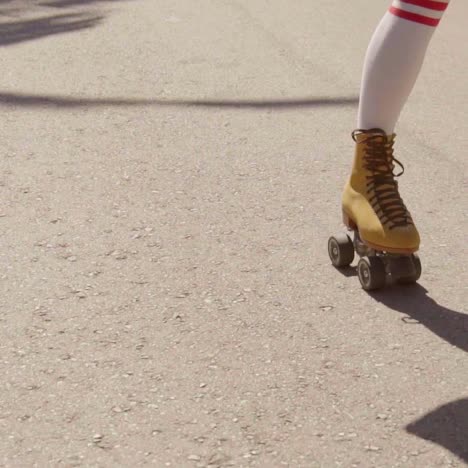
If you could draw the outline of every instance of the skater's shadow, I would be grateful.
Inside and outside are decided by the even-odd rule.
[[[449,450],[464,461],[468,463],[468,398],[464,398],[440,407],[407,426],[406,429],[409,433],[413,434],[421,438],[438,444]]]
[[[468,315],[440,305],[428,295],[428,291],[418,283],[404,287],[397,287],[371,293],[372,297],[388,307],[404,314],[403,320],[408,324],[423,325],[435,334],[447,342],[463,351],[468,352]],[[453,453],[464,461],[468,463],[468,397],[440,407],[407,426],[407,431],[423,439],[440,445]]]
[[[358,277],[357,268],[353,266],[347,266],[349,267],[340,268],[336,268],[337,271],[342,275],[348,278],[351,277]]]
[[[390,288],[381,291],[369,293],[373,298],[388,307],[404,314],[403,320],[409,324],[421,324],[446,341],[464,351],[468,353],[468,315],[464,313],[447,308],[439,304],[428,295],[428,291],[418,283],[410,286]]]
[[[387,307],[403,314],[402,320],[410,326],[415,325],[422,325],[447,342],[463,351],[468,352],[468,314],[450,309],[439,304],[428,295],[428,291],[419,284],[404,286],[392,286],[376,292],[369,292],[370,296]],[[468,397],[440,407],[407,426],[406,431],[423,439],[440,445],[468,463]],[[353,276],[357,275],[356,269],[351,267],[340,271],[347,276]]]

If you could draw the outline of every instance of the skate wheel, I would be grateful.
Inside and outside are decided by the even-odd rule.
[[[379,289],[386,285],[386,270],[384,262],[377,256],[372,257],[362,257],[359,262],[357,268],[359,278],[362,288],[367,291]]]
[[[415,283],[419,280],[421,276],[422,270],[421,262],[419,256],[416,254],[411,254],[410,259],[412,264],[411,266],[411,270],[408,274],[400,276],[398,279],[398,283],[403,284],[411,284]]]
[[[348,267],[354,260],[354,246],[352,241],[347,234],[339,234],[339,235],[330,237],[328,243],[328,251],[330,259],[333,265],[338,268]]]

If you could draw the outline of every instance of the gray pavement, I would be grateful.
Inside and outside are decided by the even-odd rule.
[[[423,278],[418,286],[369,294],[362,291],[354,272],[343,275],[330,267],[326,247],[327,236],[341,229],[339,199],[354,149],[349,135],[354,126],[362,60],[369,37],[388,3],[384,0],[326,1],[232,0],[34,1],[0,1],[0,373],[0,467],[92,466],[221,467],[458,467],[468,465],[468,413],[467,216],[466,123],[468,55],[466,23],[468,3],[454,0],[434,39],[421,78],[398,127],[398,156],[407,168],[400,187],[422,234]]]

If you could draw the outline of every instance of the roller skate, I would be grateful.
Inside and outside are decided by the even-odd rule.
[[[355,157],[351,175],[345,187],[342,198],[343,222],[352,234],[342,234],[331,237],[328,242],[328,251],[332,264],[339,269],[350,266],[356,254],[360,257],[357,267],[358,276],[363,289],[368,291],[382,288],[390,281],[406,284],[415,283],[421,277],[421,263],[416,253],[419,248],[420,240],[419,235],[411,216],[399,194],[397,178],[403,174],[405,168],[393,155],[395,135],[388,135],[381,129],[355,130],[352,135],[356,145]],[[402,169],[395,175],[395,165]]]

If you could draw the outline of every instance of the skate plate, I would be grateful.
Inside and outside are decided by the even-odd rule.
[[[344,234],[330,237],[328,244],[328,250],[331,262],[337,268],[344,268],[349,267],[352,263],[356,253],[360,258],[357,265],[357,272],[362,288],[368,291],[379,289],[390,283],[409,284],[417,282],[420,278],[422,269],[419,257],[415,254],[398,254],[377,250],[367,245],[361,238],[357,229],[354,229],[352,235]]]

